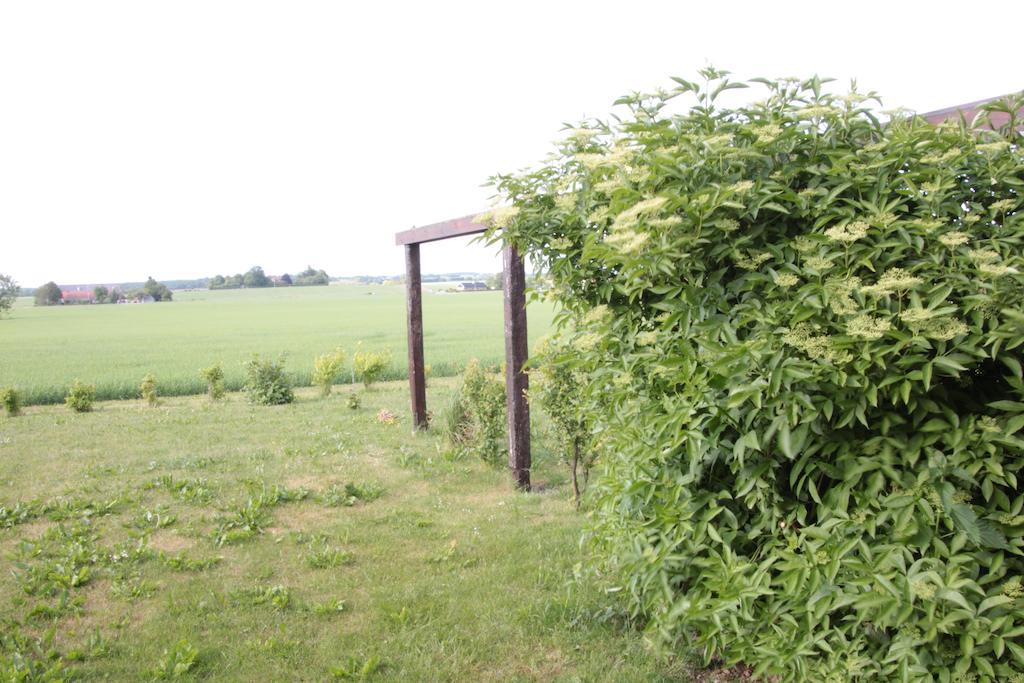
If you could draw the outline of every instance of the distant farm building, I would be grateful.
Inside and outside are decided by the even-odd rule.
[[[93,291],[77,290],[61,290],[62,297],[62,301],[66,303],[91,303],[93,300]]]
[[[486,291],[489,289],[486,283],[477,281],[475,282],[462,282],[456,287],[457,291]]]

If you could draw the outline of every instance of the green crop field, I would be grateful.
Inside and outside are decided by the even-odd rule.
[[[161,395],[199,394],[206,388],[197,374],[200,368],[222,361],[229,389],[238,389],[244,381],[242,363],[254,353],[276,356],[287,353],[286,366],[300,386],[308,384],[314,357],[341,345],[350,356],[360,340],[367,349],[390,349],[394,355],[388,378],[400,378],[406,370],[405,291],[401,286],[338,285],[329,287],[177,292],[173,302],[155,304],[34,307],[29,299],[20,299],[10,317],[0,320],[0,387],[15,386],[28,404],[61,402],[68,384],[76,378],[96,386],[99,399],[136,398],[141,379],[150,372],[156,376]],[[455,375],[470,357],[497,363],[503,358],[502,294],[498,292],[442,293],[439,288],[426,287],[424,297],[425,354],[434,376]],[[549,330],[553,308],[541,302],[529,306],[531,342]]]

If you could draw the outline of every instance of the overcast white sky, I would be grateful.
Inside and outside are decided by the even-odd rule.
[[[310,263],[334,275],[397,273],[405,266],[393,232],[486,209],[490,192],[483,185],[490,174],[519,168],[543,158],[564,123],[607,114],[618,95],[668,84],[669,75],[691,76],[708,62],[742,77],[827,74],[883,93],[886,107],[905,106],[922,112],[1021,89],[1019,37],[1004,30],[1021,18],[1019,3],[989,1],[977,8],[936,2],[624,2],[333,2],[32,0],[0,2],[0,268],[28,287],[53,279],[64,284],[189,277],[238,272],[259,264],[269,273],[295,272]],[[423,248],[424,271],[497,270],[501,264],[487,250],[440,242]]]

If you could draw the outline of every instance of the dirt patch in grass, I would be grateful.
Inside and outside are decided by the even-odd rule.
[[[295,531],[308,532],[314,532],[329,524],[338,521],[344,509],[327,507],[311,503],[287,504],[274,510],[274,518],[275,524],[267,528],[267,533],[273,536]]]
[[[175,553],[190,549],[194,546],[194,540],[189,538],[184,537],[172,531],[162,531],[155,532],[150,538],[149,543],[151,548],[157,551],[168,553]]]

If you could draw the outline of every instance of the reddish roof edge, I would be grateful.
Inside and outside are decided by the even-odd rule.
[[[953,119],[959,119],[961,113],[969,123],[978,114],[982,106],[1011,96],[1013,94],[1008,94],[999,96],[953,106],[920,114],[920,116],[929,122],[934,124]],[[992,125],[998,126],[1006,123],[1009,118],[1007,114],[999,112],[991,113]]]

